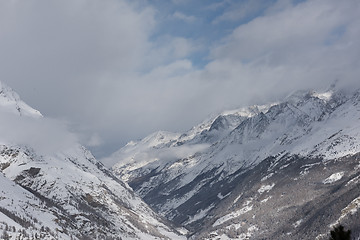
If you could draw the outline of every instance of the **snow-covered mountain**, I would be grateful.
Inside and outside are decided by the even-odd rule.
[[[352,229],[353,236],[360,237],[360,228],[358,224],[360,203],[360,91],[347,92],[334,89],[321,93],[305,91],[296,92],[282,101],[261,106],[253,106],[225,112],[194,127],[185,133],[156,132],[140,141],[130,143],[103,161],[111,170],[95,159],[61,123],[48,119],[22,101],[14,91],[0,82],[0,239],[186,239],[177,231],[187,232],[187,239],[328,239],[327,234],[332,226],[340,223]]]
[[[11,137],[21,131],[30,131],[31,137],[25,132],[17,136],[36,139],[40,136],[46,140],[57,139],[59,130],[41,133],[50,129],[48,124],[44,129],[33,122],[41,121],[45,119],[38,111],[33,109],[23,102],[16,93],[0,82],[0,114],[2,119],[0,129],[0,221],[0,239],[184,239],[167,221],[160,217],[145,203],[136,195],[128,185],[117,178],[98,161],[94,158],[92,154],[79,144],[59,146],[54,152],[45,151],[39,152],[24,140],[17,144],[17,137]],[[29,128],[36,126],[36,131]],[[22,120],[14,123],[17,118]]]
[[[19,95],[15,92],[12,89],[1,82],[0,83],[0,106],[3,111],[7,111],[12,112],[16,114],[21,115],[33,117],[35,118],[42,117],[41,113],[39,111],[32,108],[20,99]]]
[[[301,91],[292,94],[282,101],[262,106],[253,106],[223,113],[212,119],[207,120],[183,134],[160,132],[153,134],[138,142],[131,142],[108,158],[103,160],[106,164],[115,163],[112,169],[114,174],[125,181],[154,209],[163,216],[179,225],[185,226],[190,232],[190,237],[196,239],[324,239],[332,224],[347,223],[356,235],[360,230],[353,220],[360,216],[357,210],[360,206],[360,91],[346,92],[333,88],[325,92]]]

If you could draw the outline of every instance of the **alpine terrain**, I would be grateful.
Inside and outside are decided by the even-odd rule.
[[[132,142],[102,161],[107,165],[112,167],[112,171],[117,177],[126,182],[157,212],[180,227],[185,227],[188,231],[187,235],[189,239],[328,239],[331,227],[341,224],[352,230],[352,236],[358,238],[360,231],[359,219],[360,197],[360,91],[344,91],[333,87],[324,92],[304,91],[295,92],[282,101],[260,106],[253,106],[223,113],[202,123],[183,134],[164,132],[157,132],[139,141]]]
[[[0,239],[184,239],[164,218],[160,217],[132,191],[130,187],[115,176],[98,161],[93,156],[89,151],[79,144],[55,148],[54,152],[49,151],[42,151],[22,141],[28,134],[22,133],[29,130],[35,143],[40,135],[45,135],[39,131],[30,132],[36,125],[36,129],[50,130],[49,121],[37,111],[25,104],[14,91],[0,82],[0,114],[1,118],[0,149]],[[45,139],[42,145],[47,145],[49,140],[63,137],[61,132],[47,132],[49,139]]]

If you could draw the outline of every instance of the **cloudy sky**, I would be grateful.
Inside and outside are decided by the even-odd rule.
[[[0,80],[16,90],[25,102],[41,111],[43,115],[67,122],[71,130],[99,157],[105,156],[118,149],[128,141],[141,138],[157,130],[185,131],[215,112],[251,104],[258,104],[279,99],[297,89],[325,89],[336,80],[341,87],[360,88],[360,1],[356,0],[196,0],[63,0],[59,1],[37,0],[0,0]]]

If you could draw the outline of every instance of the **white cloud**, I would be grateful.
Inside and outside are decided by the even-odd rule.
[[[190,2],[190,0],[171,0],[172,3],[178,5],[182,5],[186,4]]]
[[[96,133],[92,135],[88,141],[86,145],[90,147],[98,147],[102,145],[104,143],[100,136]]]
[[[181,30],[163,32],[160,28],[157,10],[142,1],[100,0],[55,1],[33,0],[0,1],[0,79],[15,89],[26,102],[38,109],[46,116],[68,119],[75,130],[84,134],[84,143],[97,146],[102,142],[101,155],[117,148],[128,140],[140,138],[156,130],[184,131],[214,112],[242,105],[262,102],[298,88],[324,87],[337,79],[344,85],[359,86],[358,79],[360,68],[360,37],[359,2],[355,0],[342,1],[332,0],[309,0],[294,6],[288,1],[282,0],[267,9],[262,16],[253,16],[253,20],[236,28],[219,43],[210,39],[211,45],[200,45],[198,39],[180,34]],[[190,58],[199,48],[211,50],[209,64],[198,70]],[[232,1],[225,1],[221,8],[225,16]],[[256,4],[250,1],[249,6],[253,4],[252,12],[257,12]],[[212,27],[221,26],[208,23]]]
[[[46,118],[35,118],[23,116],[21,117],[10,112],[0,109],[0,144],[13,145],[21,145],[33,148],[37,153],[45,155],[52,155],[72,148],[78,145],[78,139],[76,135],[68,131],[65,123],[57,120]]]
[[[223,0],[225,1],[216,2],[209,4],[204,8],[207,10],[211,10],[213,11],[218,10],[224,7],[232,1],[230,0],[227,1]]]
[[[225,44],[214,51],[215,58],[231,58],[248,61],[268,54],[275,55],[281,55],[284,57],[293,57],[289,52],[300,54],[305,49],[312,50],[315,48],[322,47],[325,41],[333,31],[349,22],[355,13],[355,9],[351,9],[351,5],[343,4],[330,3],[330,1],[310,1],[285,10],[274,15],[259,17],[247,24],[239,26],[227,39]]]
[[[16,90],[24,100],[41,111],[46,116],[68,119],[81,129],[95,128],[91,132],[111,128],[115,126],[102,126],[101,120],[106,116],[118,122],[124,113],[123,109],[119,108],[116,102],[128,100],[121,97],[122,92],[127,92],[133,83],[128,80],[139,71],[152,63],[148,61],[148,53],[153,50],[149,37],[155,25],[155,11],[150,7],[140,7],[133,2],[129,3],[121,0],[100,1],[94,0],[68,0],[60,1],[30,0],[25,2],[16,0],[14,1],[0,1],[0,62],[1,68],[0,79]],[[99,136],[108,134],[110,130],[106,133],[102,132]],[[120,135],[122,129],[115,133]]]
[[[156,79],[168,79],[174,77],[178,77],[184,74],[184,73],[188,73],[192,68],[192,63],[188,60],[181,60],[174,62],[164,66],[160,66],[156,68],[144,77],[150,81]]]
[[[255,86],[259,93],[267,95],[272,92],[287,91],[298,88],[324,87],[337,79],[345,83],[356,82],[356,76],[359,72],[357,65],[359,61],[359,55],[360,45],[352,40],[359,37],[357,14],[360,10],[359,5],[356,1],[310,1],[293,6],[289,6],[281,11],[269,12],[269,14],[255,19],[248,23],[240,26],[234,30],[232,34],[224,39],[223,44],[213,50],[212,56],[214,60],[207,68],[207,76],[215,76],[223,73],[227,81],[242,82],[242,86]]]
[[[177,11],[172,15],[173,17],[174,18],[179,19],[189,23],[195,22],[198,19],[194,16],[185,15],[184,13]]]
[[[27,68],[22,69],[25,73],[34,74],[33,68],[43,68],[42,74],[60,74],[64,77],[73,76],[87,71],[89,75],[117,67],[121,71],[132,70],[140,64],[139,59],[147,49],[147,37],[154,24],[153,13],[151,9],[144,9],[140,12],[136,12],[127,4],[123,1],[110,0],[105,2],[92,0],[88,1],[73,1],[67,0],[59,2],[30,0],[25,3],[21,1],[11,1],[1,2],[3,28],[1,28],[2,39],[0,44],[7,57],[7,63],[2,57],[1,62],[6,65],[10,65],[8,62]],[[10,66],[13,71],[14,66]]]
[[[149,69],[157,67],[163,65],[167,65],[173,61],[177,61],[179,59],[184,59],[188,57],[195,52],[202,48],[199,45],[190,39],[188,39],[181,37],[173,37],[168,35],[164,35],[166,36],[159,37],[153,45],[153,47],[148,53],[148,55],[144,56],[144,61],[146,62],[146,66],[149,66]]]
[[[214,25],[224,21],[236,21],[244,19],[257,13],[260,9],[265,9],[270,5],[270,1],[262,0],[253,0],[251,1],[224,1],[216,4],[211,8],[218,7],[222,7],[228,5],[225,11],[220,16],[216,17],[213,21]]]
[[[292,7],[292,0],[278,0],[272,5],[268,6],[268,7],[265,12],[267,14],[265,15],[275,14],[285,10]]]

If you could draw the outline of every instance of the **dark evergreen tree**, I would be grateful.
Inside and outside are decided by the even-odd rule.
[[[334,228],[330,233],[331,236],[329,240],[350,240],[351,238],[351,230],[349,230],[345,231],[343,226],[342,225],[338,225],[340,226],[334,227]]]

